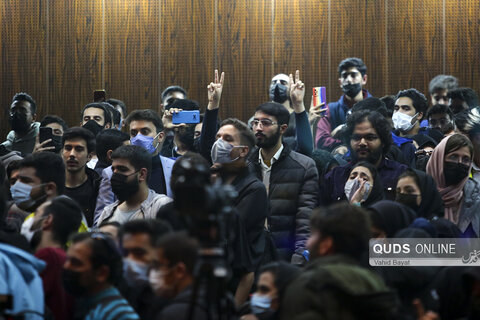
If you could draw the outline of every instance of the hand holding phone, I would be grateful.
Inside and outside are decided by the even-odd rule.
[[[182,110],[182,111],[175,113],[172,114],[172,123],[174,124],[178,124],[182,123],[191,124],[199,123],[200,121],[200,115],[199,110]]]

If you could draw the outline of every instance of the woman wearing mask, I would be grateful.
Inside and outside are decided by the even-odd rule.
[[[427,173],[431,175],[437,184],[437,188],[444,202],[444,217],[456,224],[466,237],[478,237],[480,234],[480,185],[468,176],[472,166],[473,152],[473,147],[470,141],[465,135],[455,134],[454,135],[444,138],[435,149],[427,165]]]
[[[416,212],[418,217],[423,217],[427,219],[430,219],[436,216],[443,216],[444,210],[443,202],[435,183],[431,176],[422,171],[414,170],[409,168],[404,173],[399,176],[396,189],[396,197],[395,201],[403,204],[411,208]]]
[[[367,206],[384,199],[383,188],[375,167],[368,162],[360,161],[352,168],[344,187],[346,199],[352,204],[362,206]]]

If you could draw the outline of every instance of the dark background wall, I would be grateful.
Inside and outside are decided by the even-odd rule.
[[[400,89],[415,87],[426,93],[429,80],[440,73],[456,75],[463,86],[470,86],[480,93],[480,3],[476,0],[210,0],[2,0],[0,4],[0,77],[0,104],[7,109],[15,92],[25,91],[33,96],[39,107],[38,118],[50,113],[61,115],[71,126],[79,122],[81,107],[91,101],[94,89],[105,88],[108,96],[124,100],[130,110],[137,108],[158,108],[162,88],[177,83],[187,89],[190,97],[205,106],[207,101],[206,86],[212,80],[215,67],[226,72],[226,80],[222,101],[221,117],[233,116],[246,120],[257,105],[268,99],[267,91],[270,78],[277,73],[293,73],[298,68],[307,87],[306,107],[310,104],[311,86],[327,86],[327,100],[337,100],[341,92],[338,86],[336,67],[343,58],[354,55],[363,58],[368,67],[368,89],[376,96],[395,93]],[[9,128],[5,114],[1,114],[0,133],[4,137]]]

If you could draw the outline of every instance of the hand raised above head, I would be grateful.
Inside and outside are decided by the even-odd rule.
[[[305,109],[303,101],[304,99],[305,91],[305,87],[304,83],[300,80],[300,75],[299,70],[296,70],[295,75],[295,81],[292,74],[289,75],[289,80],[290,96],[294,110],[298,113],[303,112]]]
[[[225,74],[223,71],[221,74],[220,79],[218,70],[215,70],[214,80],[215,81],[210,83],[207,87],[208,91],[208,100],[209,102],[207,107],[209,111],[210,110],[217,109],[219,106],[220,101],[222,92],[223,90],[224,78]]]

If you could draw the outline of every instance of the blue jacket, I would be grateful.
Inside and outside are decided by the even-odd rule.
[[[328,106],[330,113],[330,121],[332,130],[336,128],[338,126],[346,123],[346,115],[349,109],[348,105],[344,102],[344,95],[342,95],[338,101],[329,103]],[[372,97],[372,96],[369,92],[365,90],[366,94],[365,98]]]
[[[22,250],[7,244],[0,243],[0,295],[13,295],[13,309],[7,311],[11,314],[15,314],[24,313],[24,318],[30,320],[39,319],[43,319],[44,309],[44,294],[42,280],[39,274],[46,266],[45,262]]]

